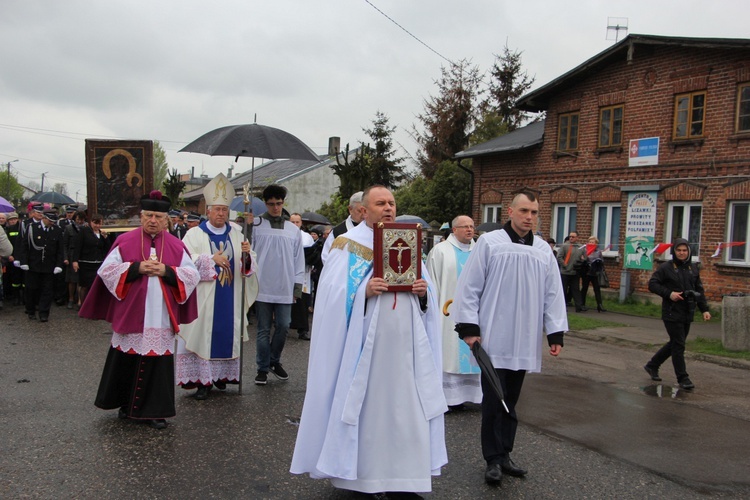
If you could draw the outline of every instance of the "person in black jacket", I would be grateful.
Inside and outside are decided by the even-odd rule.
[[[711,317],[701,281],[698,268],[692,263],[690,247],[687,240],[679,238],[674,241],[672,249],[672,260],[665,262],[659,266],[650,279],[648,287],[650,291],[662,297],[662,317],[670,340],[651,359],[644,368],[654,381],[661,381],[658,371],[660,366],[671,356],[678,383],[681,388],[689,390],[695,387],[688,375],[684,358],[685,344],[696,307],[701,311],[704,321],[708,321]]]
[[[26,309],[29,319],[35,320],[37,305],[39,312],[39,318],[41,322],[47,322],[54,292],[54,275],[62,273],[63,257],[62,229],[55,224],[58,218],[56,210],[48,210],[43,212],[42,224],[36,223],[29,224],[20,240],[15,257],[14,265],[25,271]]]
[[[78,274],[79,292],[81,303],[85,300],[87,292],[93,283],[99,269],[110,249],[112,242],[107,233],[101,230],[103,218],[100,214],[94,214],[91,218],[89,225],[81,228],[80,233],[75,241],[71,257],[72,267]]]

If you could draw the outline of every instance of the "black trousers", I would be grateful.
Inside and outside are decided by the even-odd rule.
[[[686,369],[686,365],[684,355],[686,340],[689,333],[691,322],[683,322],[664,321],[665,326],[670,339],[652,358],[646,365],[650,368],[658,370],[663,363],[671,357],[677,381],[681,382],[689,377]]]
[[[588,274],[582,276],[581,297],[584,306],[586,301],[589,284],[593,287],[595,299],[598,307],[602,307],[602,302],[601,289],[599,283],[599,276],[597,275],[592,276]]]
[[[505,398],[505,402],[510,412],[506,413],[500,400],[486,381],[485,377],[481,377],[482,391],[483,391],[481,437],[483,456],[488,465],[501,463],[512,452],[518,423],[515,408],[518,401],[526,372],[525,370],[518,371],[503,369],[496,369],[496,373],[500,379]]]
[[[582,310],[583,304],[579,284],[580,277],[577,273],[572,275],[562,275],[563,290],[567,293],[569,290],[569,295],[566,295],[566,301],[572,298],[576,311]]]
[[[292,305],[291,314],[291,323],[289,328],[297,330],[298,333],[309,332],[310,328],[309,323],[309,307],[311,303],[311,294],[303,293],[300,299],[296,300]]]
[[[30,270],[25,272],[26,308],[27,315],[34,315],[38,306],[40,316],[48,316],[52,304],[54,289],[54,275],[51,273],[40,273]]]

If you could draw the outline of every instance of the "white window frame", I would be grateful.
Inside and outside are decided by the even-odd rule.
[[[552,213],[551,237],[555,239],[557,245],[562,245],[565,237],[571,233],[576,231],[577,219],[577,204],[573,203],[559,203],[557,204],[553,204]],[[557,234],[558,222],[558,212],[560,208],[563,208],[565,213],[565,219],[562,230],[562,234]],[[571,211],[575,211],[575,221],[571,229]]]
[[[603,256],[608,257],[615,257],[619,255],[619,229],[622,216],[622,208],[620,203],[596,203],[594,206],[594,219],[593,223],[594,233],[599,240],[599,247],[602,251]],[[605,234],[603,235],[598,234],[599,228],[599,213],[602,208],[606,209]],[[612,241],[612,231],[613,223],[617,223],[618,231],[617,241]],[[617,221],[612,221],[614,208],[620,210],[619,216]],[[604,251],[608,247],[610,248]]]
[[[482,206],[482,222],[493,222],[502,223],[502,204],[486,204]],[[492,215],[490,218],[490,212],[491,211]]]
[[[750,267],[750,250],[748,247],[748,241],[750,241],[750,203],[746,199],[741,201],[733,201],[729,203],[727,213],[727,224],[725,241],[732,241],[733,237],[737,241],[745,241],[745,257],[743,260],[737,259],[731,259],[732,251],[733,247],[729,247],[722,249],[721,259],[723,263],[730,265]],[[744,235],[732,235],[734,208],[738,205],[746,205],[748,224]]]
[[[667,208],[667,217],[665,235],[665,242],[670,243],[676,238],[683,238],[688,240],[694,247],[694,252],[691,248],[691,260],[695,262],[699,262],[700,240],[700,227],[702,226],[703,210],[702,202],[669,202]],[[699,231],[698,238],[689,238],[690,209],[696,207],[701,208],[701,220],[699,226]],[[674,208],[683,207],[682,233],[678,235],[672,236],[674,222],[673,218]],[[671,258],[671,248],[660,254],[659,258],[663,260],[667,260]]]

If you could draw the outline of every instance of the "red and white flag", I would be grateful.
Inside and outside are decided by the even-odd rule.
[[[723,242],[719,243],[715,252],[714,253],[711,257],[714,258],[719,257],[723,248],[738,246],[744,245],[746,243],[744,242]]]
[[[650,256],[655,253],[662,254],[674,245],[671,243],[659,243],[652,248],[647,252],[647,256]]]

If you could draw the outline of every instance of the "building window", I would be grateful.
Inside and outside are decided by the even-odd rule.
[[[747,243],[750,236],[750,202],[731,202],[729,208],[729,242],[742,242],[742,245],[732,246],[725,250],[727,262],[750,265],[750,254]]]
[[[579,112],[560,115],[559,122],[558,149],[560,151],[573,150],[577,149]]]
[[[750,132],[750,83],[740,85],[738,90],[737,107],[737,121],[736,132]]]
[[[677,95],[675,99],[675,112],[674,139],[689,139],[698,138],[703,136],[703,127],[705,115],[705,107],[706,91]]]
[[[690,244],[691,256],[696,260],[699,254],[701,229],[702,207],[701,203],[676,202],[669,204],[667,226],[666,234],[668,238],[667,242],[672,243],[677,238],[685,238]],[[664,253],[671,253],[671,250]]]
[[[502,211],[502,206],[498,204],[484,205],[482,210],[483,216],[482,222],[502,222],[502,216],[501,209]]]
[[[619,242],[620,220],[621,208],[620,204],[596,204],[594,208],[594,226],[596,229],[595,236],[599,239],[600,247],[605,253],[610,251],[615,252],[619,252]]]
[[[621,145],[622,141],[623,105],[619,105],[600,109],[600,120],[599,147],[603,148]]]
[[[564,238],[572,232],[576,231],[577,206],[574,204],[555,204],[553,207],[553,216],[552,229],[553,233],[551,236],[558,244],[562,244]]]

